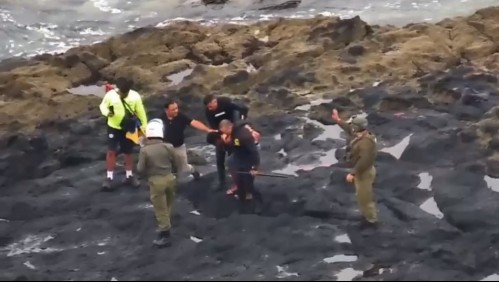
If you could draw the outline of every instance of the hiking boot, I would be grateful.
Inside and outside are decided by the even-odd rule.
[[[157,239],[153,241],[153,245],[157,246],[158,248],[162,248],[171,246],[171,238],[170,231],[163,231],[161,232],[160,232]]]
[[[201,179],[201,175],[198,171],[194,171],[193,173],[192,171],[192,175],[195,181],[199,181]]]
[[[135,176],[131,176],[127,178],[126,177],[125,183],[126,185],[130,185],[134,188],[139,188],[140,186],[140,182]]]
[[[368,221],[364,219],[363,219],[360,224],[359,227],[361,230],[377,230],[379,226],[378,223],[378,222],[373,223]]]
[[[103,192],[109,192],[113,191],[113,180],[109,178],[106,178],[102,184],[102,186],[101,188]]]

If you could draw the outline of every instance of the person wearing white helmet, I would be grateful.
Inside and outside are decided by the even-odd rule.
[[[377,228],[378,220],[378,216],[374,197],[373,186],[376,176],[375,162],[377,154],[377,150],[376,145],[377,141],[375,135],[368,130],[368,121],[366,117],[360,116],[352,116],[348,121],[343,121],[340,117],[338,112],[335,108],[332,113],[332,118],[345,132],[347,136],[347,155],[346,160],[352,165],[352,169],[346,178],[347,182],[354,184],[359,208],[364,219],[362,223],[362,227],[369,228]]]
[[[176,173],[180,163],[175,153],[173,146],[162,141],[164,137],[163,122],[159,119],[153,119],[147,124],[146,131],[146,136],[147,140],[144,145],[140,150],[137,171],[148,179],[151,200],[160,232],[159,238],[152,243],[159,247],[166,247],[171,245],[171,223],[170,219],[175,195],[176,183],[176,177],[174,173]]]

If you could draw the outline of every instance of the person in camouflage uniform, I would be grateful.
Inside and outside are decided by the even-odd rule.
[[[352,116],[347,122],[340,118],[337,110],[333,110],[332,117],[335,121],[345,132],[347,136],[347,154],[346,159],[352,165],[352,169],[346,178],[347,182],[353,183],[355,187],[358,204],[367,226],[376,226],[378,222],[377,210],[374,198],[373,186],[376,176],[375,161],[377,153],[376,143],[377,143],[375,135],[368,131],[368,122],[365,117],[357,116]]]

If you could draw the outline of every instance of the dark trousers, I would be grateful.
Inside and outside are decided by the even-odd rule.
[[[226,156],[228,152],[225,145],[222,141],[221,139],[217,141],[215,145],[216,149],[216,162],[219,181],[219,182],[224,184],[226,180],[226,168],[225,166]]]
[[[255,177],[251,175],[248,170],[248,173],[238,173],[236,178],[236,182],[238,187],[237,193],[238,197],[241,202],[241,203],[245,203],[247,194],[251,194],[256,201],[262,204],[263,200],[261,193],[257,190],[255,188],[254,183]]]

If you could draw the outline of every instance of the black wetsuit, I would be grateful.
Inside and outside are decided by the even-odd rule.
[[[237,174],[236,181],[238,188],[237,192],[239,199],[245,203],[247,195],[252,195],[254,199],[261,203],[263,201],[261,195],[258,190],[255,189],[254,184],[254,177],[250,173],[251,170],[258,170],[260,163],[260,157],[258,148],[254,138],[250,130],[245,126],[248,124],[243,121],[235,123],[231,136],[230,143],[232,154],[229,163],[229,168]]]

